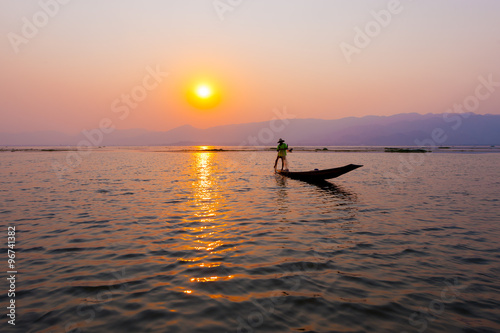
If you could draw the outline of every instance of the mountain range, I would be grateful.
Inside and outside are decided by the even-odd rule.
[[[0,146],[74,146],[85,140],[96,146],[138,146],[161,145],[167,146],[194,145],[273,146],[280,137],[285,139],[292,146],[409,146],[422,145],[432,139],[438,145],[500,145],[500,115],[481,115],[472,113],[456,114],[429,114],[407,113],[388,116],[349,117],[335,120],[313,119],[276,119],[269,121],[219,126],[201,129],[186,125],[166,131],[150,131],[142,129],[114,130],[107,134],[95,129],[82,130],[80,134],[70,135],[53,131],[47,131],[24,133],[0,133]]]

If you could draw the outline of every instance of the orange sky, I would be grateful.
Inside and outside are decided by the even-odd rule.
[[[262,0],[246,1],[223,13],[214,8],[212,1],[128,1],[103,3],[95,0],[62,4],[54,0],[46,0],[53,7],[41,8],[39,1],[5,2],[0,3],[0,27],[4,37],[1,42],[0,110],[2,117],[0,132],[17,132],[51,130],[72,133],[98,126],[100,119],[107,117],[114,120],[118,128],[142,128],[152,130],[166,130],[186,124],[201,127],[269,120],[274,116],[273,109],[286,107],[294,117],[334,119],[348,116],[385,115],[409,112],[440,113],[474,92],[479,76],[493,75],[500,83],[500,22],[498,18],[500,2],[494,0],[472,1],[401,1],[398,8],[383,25],[374,18],[388,12],[391,1],[338,1]],[[200,81],[208,81],[219,94],[220,102],[212,109],[198,109],[188,102],[187,91]],[[364,29],[370,25],[378,29],[368,44],[346,58],[341,43],[356,47],[357,28]],[[477,113],[500,113],[500,91],[481,103]],[[140,100],[126,114],[112,111],[123,104],[115,102],[135,91]],[[161,82],[146,79],[157,67],[162,74]],[[29,31],[25,22],[38,23],[37,32]],[[150,83],[145,96],[141,96],[144,80]]]

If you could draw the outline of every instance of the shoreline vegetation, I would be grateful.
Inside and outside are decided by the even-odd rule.
[[[277,147],[249,147],[227,146],[127,146],[103,146],[80,149],[76,147],[56,147],[52,146],[48,147],[44,146],[40,147],[33,146],[29,147],[19,146],[5,146],[0,148],[0,152],[53,152],[88,151],[106,151],[129,150],[147,152],[266,152],[275,151]],[[351,147],[347,146],[329,147],[305,146],[293,147],[293,152],[338,153],[437,153],[441,152],[446,153],[461,153],[465,152],[480,153],[489,153],[493,152],[500,153],[500,146],[492,145],[487,146],[451,146],[429,147],[392,147],[370,146],[363,146]]]

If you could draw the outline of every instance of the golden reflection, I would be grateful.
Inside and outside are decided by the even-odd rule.
[[[225,276],[221,277],[217,276],[204,277],[196,278],[191,278],[190,282],[212,282],[220,280],[228,280],[233,278],[234,276],[232,275],[228,275],[230,276]]]
[[[207,256],[202,256],[204,257],[188,258],[178,258],[177,261],[184,262],[197,262],[204,259]]]
[[[207,146],[200,146],[198,151],[191,154],[192,161],[190,172],[192,180],[190,184],[192,198],[188,205],[193,222],[184,228],[185,233],[182,238],[186,245],[184,249],[196,255],[196,257],[187,256],[182,258],[178,258],[178,261],[187,262],[194,273],[186,278],[191,283],[201,283],[223,281],[234,278],[224,270],[221,262],[213,262],[220,253],[235,250],[231,247],[224,247],[226,244],[225,240],[228,236],[227,232],[228,226],[224,219],[224,213],[221,212],[225,199],[223,195],[226,191],[225,184],[219,181],[219,172],[217,160],[217,154],[211,151],[213,147]],[[194,293],[193,288],[185,288],[184,293]]]
[[[220,263],[203,263],[198,266],[200,267],[205,267],[209,268],[212,267],[216,267],[220,266]]]
[[[217,185],[214,180],[214,170],[213,161],[214,153],[208,152],[194,154],[195,162],[194,171],[196,180],[191,184],[194,191],[194,197],[195,203],[200,209],[195,214],[196,217],[208,218],[215,217],[215,212],[218,205],[218,199],[215,195]]]
[[[198,146],[197,149],[203,151],[212,150],[216,147],[210,146]]]

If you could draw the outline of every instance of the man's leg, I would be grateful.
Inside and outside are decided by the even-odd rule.
[[[280,156],[278,156],[275,161],[274,168],[275,169],[276,169],[279,157]]]

